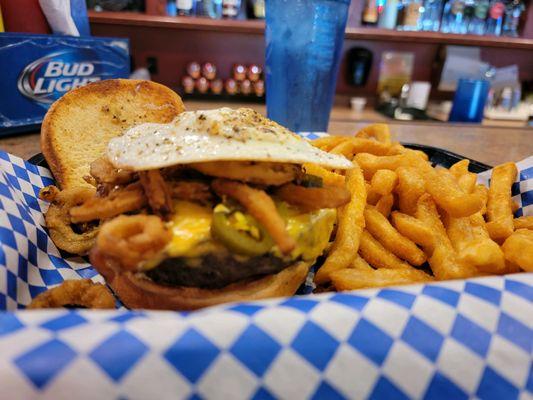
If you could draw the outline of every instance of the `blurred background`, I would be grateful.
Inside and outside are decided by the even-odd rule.
[[[490,82],[482,120],[482,124],[504,126],[528,126],[530,122],[533,87],[533,7],[528,0],[360,0],[351,2],[336,88],[335,105],[347,111],[342,115],[355,120],[455,120],[450,114],[459,79],[486,80]],[[147,77],[171,87],[184,96],[202,101],[217,100],[256,103],[264,102],[265,22],[265,0],[87,0],[90,31],[93,36],[129,38],[132,71],[137,71],[135,76]],[[38,0],[1,1],[5,30],[44,33],[50,31],[39,11],[16,16],[16,9],[36,4]],[[333,118],[338,109],[334,107]]]

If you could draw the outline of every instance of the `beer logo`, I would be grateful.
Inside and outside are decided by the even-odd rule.
[[[61,52],[53,53],[38,59],[27,65],[23,70],[19,77],[17,85],[20,92],[25,96],[32,100],[42,103],[51,104],[69,90],[100,80],[104,78],[99,72],[101,68],[99,61],[94,61],[94,55],[90,54],[92,57],[72,51]]]

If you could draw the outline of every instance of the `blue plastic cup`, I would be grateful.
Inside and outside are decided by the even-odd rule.
[[[452,109],[449,116],[449,121],[458,122],[472,122],[479,123],[482,121],[484,113],[484,109],[490,87],[488,80],[476,79],[459,79],[454,98]]]
[[[350,0],[266,0],[266,96],[268,117],[295,132],[327,131],[330,113],[333,101]]]

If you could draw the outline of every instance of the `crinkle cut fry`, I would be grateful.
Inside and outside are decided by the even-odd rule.
[[[472,266],[461,262],[453,247],[440,218],[435,202],[429,194],[425,194],[420,197],[417,206],[416,217],[425,224],[433,233],[433,245],[429,249],[425,247],[426,252],[428,255],[428,260],[435,277],[440,280],[453,279],[461,279],[477,275],[477,270]]]
[[[513,163],[507,163],[495,167],[493,170],[488,194],[487,211],[487,229],[492,239],[496,241],[502,242],[514,232],[514,226],[511,193],[511,188],[517,174],[517,166]]]
[[[324,263],[315,276],[315,282],[318,284],[323,284],[329,281],[331,272],[341,269],[349,267],[357,255],[360,243],[361,235],[365,225],[364,215],[363,215],[366,203],[366,192],[365,183],[362,170],[355,162],[354,167],[346,172],[346,186],[352,196],[350,202],[338,210],[338,222],[337,231],[334,243]]]

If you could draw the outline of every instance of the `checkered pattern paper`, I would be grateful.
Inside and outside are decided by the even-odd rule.
[[[533,399],[533,273],[393,288],[301,296],[285,299],[226,305],[192,313],[70,310],[25,311],[21,309],[38,293],[69,278],[85,277],[101,279],[90,265],[77,258],[63,258],[43,229],[43,204],[37,199],[38,189],[52,182],[50,172],[0,151],[0,308],[6,311],[0,313],[0,366],[1,398],[12,399],[42,398],[57,399],[111,398],[130,399],[158,398],[291,399],[324,398]],[[531,213],[531,168],[533,160],[528,159],[525,165],[520,164],[522,182],[515,185],[521,192],[522,213]]]
[[[514,185],[513,183],[512,190],[513,200],[520,206],[516,214],[516,218],[525,215],[533,215],[533,156],[530,157],[517,163],[517,167],[520,175]],[[478,175],[478,182],[489,186],[491,171],[487,171]]]
[[[43,212],[48,205],[38,199],[39,189],[53,183],[50,171],[32,164],[10,154],[0,151],[0,310],[11,310],[22,308],[30,302],[33,297],[49,288],[62,282],[66,279],[87,278],[103,282],[103,280],[87,262],[78,257],[63,258],[45,231]]]

